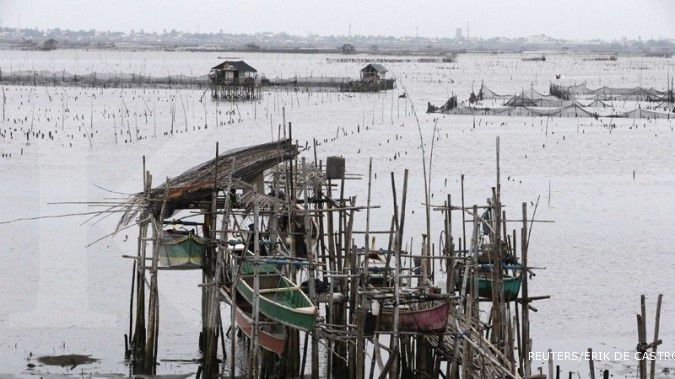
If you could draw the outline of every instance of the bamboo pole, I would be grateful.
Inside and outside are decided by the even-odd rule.
[[[663,295],[659,293],[658,297],[655,318],[655,325],[652,352],[655,356],[657,352],[659,334],[660,316],[662,300]],[[653,379],[655,378],[655,359],[652,359],[650,363],[650,378]]]
[[[365,350],[366,348],[364,335],[366,312],[368,308],[368,300],[367,296],[361,296],[360,303],[360,309],[357,310],[357,337],[356,354],[355,377],[359,379],[363,378],[365,366]],[[368,172],[368,189],[367,196],[366,217],[365,246],[366,251],[362,263],[363,281],[359,286],[364,290],[368,289],[369,267],[370,239],[370,210],[372,178],[372,158],[370,158]]]
[[[149,326],[146,343],[145,360],[145,371],[151,374],[155,374],[156,364],[156,346],[158,330],[158,326],[156,322],[158,302],[158,285],[157,270],[159,259],[160,240],[162,231],[162,225],[161,220],[163,220],[169,191],[168,178],[165,185],[165,193],[158,219],[157,217],[152,219],[153,231],[153,248],[150,287],[150,294],[148,306],[148,324]]]
[[[134,313],[133,315],[135,285],[137,273],[137,260],[133,259],[131,285],[129,309],[129,323],[128,338],[131,345],[131,350],[127,350],[125,353],[125,359],[130,359],[134,344],[132,339],[133,335],[132,333],[133,329]],[[146,181],[147,178],[146,173],[146,160],[144,155],[142,158],[143,190],[147,197],[147,191],[148,189]],[[145,235],[142,235],[143,225],[139,229],[139,235],[137,243],[137,256],[141,257],[141,246],[144,242]],[[143,284],[139,282],[139,286]]]
[[[222,265],[222,248],[213,249],[209,246],[209,251],[211,254],[215,253],[215,262],[214,273],[211,273],[210,259],[206,269],[206,284],[212,284],[204,289],[206,296],[206,324],[204,325],[205,339],[204,376],[211,377],[218,375],[217,346],[218,339],[217,330],[218,320],[220,317],[220,310],[218,297],[218,293],[221,279]],[[217,218],[217,203],[218,191],[217,187],[218,179],[219,149],[219,145],[216,141],[216,150],[213,173],[213,185],[210,217],[211,217],[209,233],[209,239],[214,242],[217,236],[216,230]]]
[[[139,362],[141,365],[140,370],[144,373],[144,367],[146,335],[145,312],[145,271],[143,267],[146,257],[146,238],[148,227],[150,221],[143,221],[140,225],[139,230],[138,245],[140,260],[136,265],[137,270],[136,287],[136,309],[135,328],[133,340],[134,352],[134,368],[136,369]],[[144,190],[146,199],[148,198],[150,189],[152,184],[152,176],[149,172],[145,171]]]
[[[463,250],[462,256],[466,256],[466,212],[461,212],[462,216],[462,239],[463,245],[459,247]],[[464,174],[461,174],[460,178],[461,186],[461,206],[464,211],[465,207],[465,203],[464,180]]]
[[[589,375],[591,379],[595,379],[594,362],[592,348],[588,348],[589,360],[589,367],[590,373]]]
[[[259,349],[259,323],[260,279],[259,270],[255,269],[254,272],[254,284],[253,288],[254,294],[252,310],[252,314],[254,318],[254,323],[251,334],[251,338],[253,346],[251,354],[251,362],[249,370],[250,378],[257,379],[259,375],[258,355]],[[257,262],[260,256],[259,247],[259,210],[259,202],[255,200],[254,205],[254,258]],[[257,190],[254,186],[253,192],[257,192]]]
[[[526,270],[522,274],[522,328],[522,340],[521,344],[522,348],[522,360],[524,364],[524,377],[528,378],[531,374],[530,344],[529,319],[528,274]],[[522,217],[521,242],[521,249],[522,263],[523,267],[528,267],[528,242],[527,238],[528,234],[527,213],[527,202],[522,202]]]
[[[397,355],[399,350],[398,343],[399,338],[398,333],[399,333],[400,311],[399,305],[400,301],[400,280],[401,262],[400,257],[403,238],[407,197],[408,179],[408,169],[405,169],[404,174],[402,194],[401,204],[400,219],[398,223],[398,236],[396,240],[395,257],[395,293],[394,316],[394,336],[392,348],[394,356],[394,363],[392,367],[392,378],[398,378],[399,372],[399,361]]]
[[[310,221],[308,209],[309,209],[309,203],[307,173],[305,158],[303,156],[302,160],[303,180],[304,186],[303,190],[304,196],[304,206],[305,210],[304,215],[305,237],[304,235],[307,253],[307,257],[309,262],[308,269],[309,282],[308,285],[310,299],[314,305],[318,307],[318,299],[316,294],[315,271],[316,262],[314,258],[315,254],[312,248],[312,239],[311,235],[312,231],[312,227]],[[312,342],[312,379],[318,379],[319,375],[319,360],[318,337],[316,329],[315,327],[311,332]]]
[[[647,379],[647,363],[645,359],[646,345],[646,311],[645,296],[641,294],[641,313],[637,315],[638,333],[638,344],[637,351],[639,359],[638,364],[640,379]]]
[[[552,349],[548,349],[548,379],[553,379],[554,377],[554,365],[553,358]]]

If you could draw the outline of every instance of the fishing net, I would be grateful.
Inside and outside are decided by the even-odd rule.
[[[668,101],[673,103],[673,90],[669,89],[665,91],[661,91],[653,88],[647,88],[638,86],[630,88],[616,88],[604,86],[596,89],[589,89],[585,82],[581,84],[565,86],[551,83],[549,90],[551,95],[561,99],[569,100],[571,99],[589,97],[599,100],[631,100],[636,101],[659,102]]]
[[[195,76],[181,75],[154,76],[132,73],[101,73],[93,72],[85,74],[76,74],[63,71],[45,71],[29,70],[27,71],[15,71],[8,74],[4,72],[0,74],[0,83],[18,85],[53,86],[60,86],[64,85],[75,86],[100,87],[193,87],[201,88],[208,86],[208,75]]]

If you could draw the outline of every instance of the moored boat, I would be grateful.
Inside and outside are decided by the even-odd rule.
[[[291,327],[306,330],[313,330],[318,309],[301,289],[299,285],[295,284],[288,278],[282,275],[271,264],[246,262],[242,266],[242,273],[237,284],[237,289],[246,301],[252,304],[254,300],[254,272],[258,271],[259,281],[259,312],[271,319]],[[250,252],[246,251],[247,256],[253,256]]]
[[[280,355],[284,352],[285,347],[286,335],[285,328],[280,324],[271,322],[268,318],[261,315],[259,321],[264,325],[260,325],[258,331],[259,339],[259,343],[262,348]],[[247,337],[252,338],[252,334],[254,323],[252,313],[251,305],[239,296],[236,296],[236,307],[235,320],[238,326]]]
[[[429,302],[422,302],[406,305],[401,305],[399,309],[399,331],[420,332],[436,332],[445,330],[447,323],[451,304],[447,301],[431,301]],[[389,331],[393,330],[394,320],[394,309],[391,307],[386,307],[380,310],[379,331]]]
[[[502,277],[502,285],[504,293],[504,300],[508,302],[515,301],[518,297],[522,280],[521,274],[514,276],[503,274]],[[492,299],[492,278],[488,276],[491,274],[489,273],[481,273],[477,281],[479,298]],[[456,288],[459,290],[462,284],[462,276],[458,275],[457,274],[455,282]]]
[[[191,231],[166,230],[161,233],[159,256],[159,265],[166,267],[185,269],[197,269],[202,267],[205,250],[205,243],[203,239],[199,237]]]
[[[517,299],[519,292],[522,279],[520,276],[515,277],[509,276],[502,276],[502,284],[504,292],[504,301],[513,301]],[[492,298],[492,278],[478,278],[478,292],[480,297],[485,298]]]

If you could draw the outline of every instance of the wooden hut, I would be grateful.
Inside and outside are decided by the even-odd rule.
[[[54,50],[57,49],[58,45],[58,42],[54,39],[47,39],[49,40],[45,41],[42,47],[43,50],[48,51]]]
[[[388,71],[383,65],[375,63],[371,63],[360,70],[360,79],[351,81],[341,87],[342,90],[352,92],[377,92],[383,90],[393,89],[395,80],[385,78]]]
[[[342,54],[354,54],[356,51],[354,46],[350,44],[343,44],[339,49]]]
[[[375,63],[371,63],[361,69],[360,73],[361,81],[364,82],[378,82],[386,79],[386,74],[388,71],[383,65]]]
[[[239,100],[250,100],[256,98],[256,86],[257,70],[241,60],[227,60],[211,68],[209,75],[209,81],[212,92],[212,97],[216,99]]]

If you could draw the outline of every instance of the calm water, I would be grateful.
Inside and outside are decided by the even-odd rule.
[[[635,320],[640,294],[648,295],[648,325],[650,337],[657,293],[665,293],[661,322],[662,351],[675,351],[675,310],[670,304],[675,281],[675,237],[671,231],[675,218],[675,137],[672,120],[612,120],[616,127],[609,129],[607,120],[484,117],[474,120],[467,116],[425,115],[427,101],[439,105],[455,92],[461,101],[482,82],[497,93],[512,93],[532,87],[546,94],[549,81],[560,73],[568,83],[587,81],[590,88],[603,85],[616,87],[653,86],[663,90],[675,64],[673,59],[619,57],[617,62],[590,62],[573,55],[551,55],[546,62],[522,62],[517,55],[464,55],[455,63],[386,63],[400,88],[384,94],[358,94],[270,92],[256,104],[214,104],[198,90],[105,89],[6,87],[6,121],[0,124],[3,134],[0,150],[13,156],[0,161],[2,220],[91,211],[91,206],[49,204],[66,201],[99,201],[122,196],[99,188],[125,193],[141,190],[141,158],[144,154],[155,180],[176,174],[214,155],[216,141],[220,141],[221,150],[269,141],[280,123],[282,106],[301,144],[319,139],[318,156],[345,155],[349,173],[367,174],[368,158],[373,157],[375,197],[381,208],[373,213],[374,229],[388,228],[391,211],[389,172],[394,171],[400,182],[404,168],[411,169],[407,236],[418,242],[423,231],[423,188],[418,128],[407,100],[397,98],[404,86],[417,112],[429,153],[434,121],[438,122],[438,137],[434,144],[432,191],[437,204],[449,193],[459,200],[459,175],[466,174],[467,204],[484,203],[495,178],[494,150],[495,136],[501,138],[503,191],[508,217],[518,218],[522,201],[535,202],[541,196],[536,217],[556,222],[534,225],[530,247],[532,265],[548,268],[538,272],[530,287],[532,295],[551,295],[552,299],[538,302],[532,318],[533,350],[580,351],[634,351],[637,340]],[[101,360],[75,369],[38,367],[37,371],[61,374],[127,373],[123,360],[123,334],[127,332],[131,263],[121,255],[135,253],[135,230],[130,229],[85,249],[86,245],[111,232],[116,221],[113,216],[94,224],[82,224],[87,217],[55,218],[0,225],[0,374],[25,375],[28,356],[83,352]],[[76,72],[134,72],[158,75],[170,73],[201,74],[218,62],[217,54],[193,53],[81,51],[58,50],[53,52],[2,51],[0,63],[3,72],[33,69]],[[161,272],[159,360],[198,358],[197,341],[200,325],[199,272]],[[246,61],[268,77],[315,76],[357,76],[361,63],[327,63],[325,55],[241,54]],[[192,373],[197,366],[160,360],[159,373]],[[623,376],[634,362],[600,362],[595,365]],[[366,202],[366,182],[348,182],[347,192]],[[586,372],[587,362],[561,362],[565,369]],[[169,136],[172,100],[177,108],[173,136]],[[43,131],[47,137],[25,141],[31,129]],[[135,141],[126,144],[121,131],[130,132]],[[659,367],[675,367],[674,361],[661,361]],[[433,235],[440,233],[440,222],[434,223]],[[119,116],[127,108],[130,116]]]

